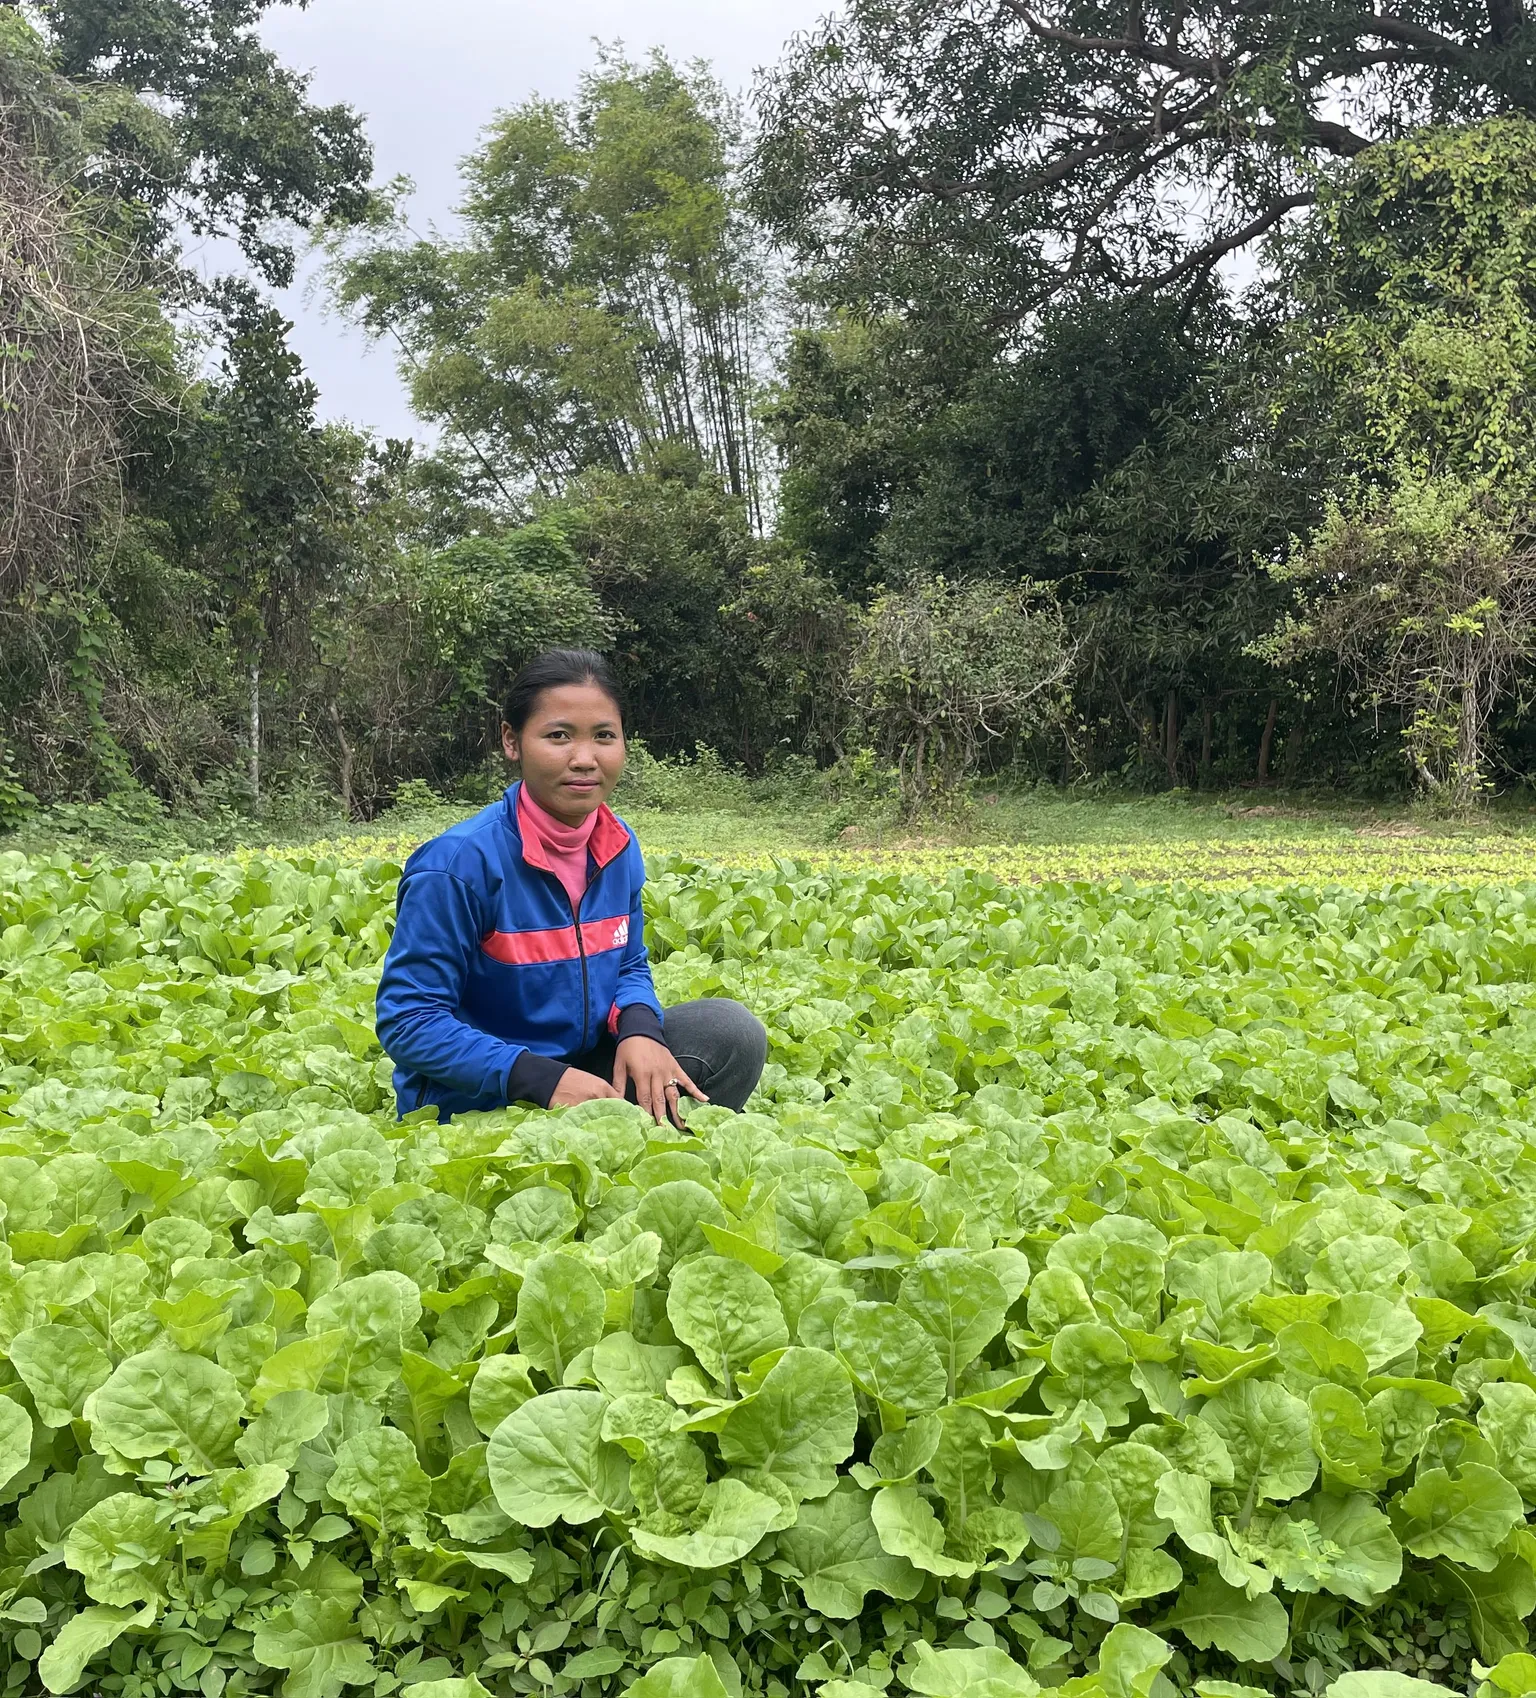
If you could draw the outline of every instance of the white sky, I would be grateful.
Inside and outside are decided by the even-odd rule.
[[[786,39],[834,8],[834,0],[429,0],[313,0],[307,11],[278,6],[268,16],[263,35],[287,64],[313,73],[312,95],[321,103],[346,102],[365,115],[379,181],[406,174],[419,186],[410,217],[415,229],[448,222],[457,193],[457,164],[494,112],[535,94],[566,98],[594,57],[594,41],[619,42],[636,58],[658,45],[677,60],[708,59],[727,86],[745,92],[757,67],[776,60]],[[390,355],[307,301],[301,284],[281,303],[295,322],[294,342],[321,391],[322,416],[347,419],[390,436],[426,435],[411,414]]]

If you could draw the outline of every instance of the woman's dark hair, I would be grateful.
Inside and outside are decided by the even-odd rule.
[[[621,727],[625,717],[625,706],[622,692],[612,666],[601,654],[587,649],[553,649],[540,654],[523,666],[509,687],[503,711],[504,722],[515,732],[520,734],[534,710],[539,696],[546,690],[570,685],[592,685],[610,697],[618,711]]]

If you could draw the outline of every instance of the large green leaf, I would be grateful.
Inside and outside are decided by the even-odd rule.
[[[844,1477],[834,1491],[820,1501],[802,1505],[796,1524],[778,1536],[778,1553],[795,1570],[809,1608],[833,1619],[849,1619],[859,1614],[869,1591],[878,1591],[896,1600],[916,1597],[923,1577],[907,1560],[886,1554],[870,1515],[871,1496]]]
[[[65,1563],[84,1577],[87,1592],[99,1603],[122,1606],[165,1599],[158,1571],[161,1562],[172,1548],[176,1538],[171,1526],[171,1506],[128,1492],[121,1492],[95,1503],[70,1529],[63,1548]]]
[[[1387,1515],[1363,1494],[1339,1497],[1323,1493],[1292,1509],[1310,1518],[1328,1547],[1325,1558],[1317,1570],[1323,1589],[1372,1606],[1396,1586],[1402,1573],[1402,1550]]]
[[[1221,1579],[1252,1596],[1271,1589],[1272,1576],[1237,1552],[1228,1538],[1215,1527],[1211,1504],[1211,1481],[1173,1469],[1159,1479],[1154,1500],[1156,1515],[1172,1523],[1181,1541],[1192,1550],[1216,1563]]]
[[[517,1303],[516,1322],[519,1351],[533,1365],[558,1385],[571,1361],[582,1351],[591,1348],[602,1335],[605,1311],[605,1295],[592,1271],[571,1256],[553,1253],[537,1257],[526,1269]]]
[[[656,1534],[638,1526],[631,1534],[637,1549],[648,1555],[689,1568],[714,1569],[729,1567],[747,1556],[767,1534],[786,1525],[784,1503],[777,1497],[754,1489],[737,1478],[727,1477],[711,1485],[702,1497],[700,1522],[690,1531],[675,1535]]]
[[[261,1414],[247,1426],[235,1449],[241,1460],[251,1466],[274,1464],[286,1470],[293,1469],[303,1445],[324,1432],[329,1416],[329,1405],[324,1397],[310,1390],[294,1389],[275,1394],[267,1402]]]
[[[205,1358],[169,1348],[160,1348],[133,1355],[118,1365],[109,1378],[84,1401],[84,1416],[96,1437],[121,1456],[138,1459],[168,1454],[194,1473],[209,1473],[231,1461],[245,1400],[233,1375]]]
[[[1007,1291],[989,1267],[958,1250],[933,1251],[903,1277],[898,1305],[918,1322],[934,1341],[946,1376],[949,1393],[953,1397],[960,1374],[1003,1327],[1009,1305]]]
[[[913,1415],[938,1408],[946,1396],[946,1373],[930,1335],[911,1315],[891,1304],[859,1301],[841,1310],[833,1326],[837,1354],[861,1389],[879,1402]]]
[[[1175,1628],[1200,1650],[1214,1648],[1239,1662],[1268,1662],[1281,1653],[1289,1635],[1289,1617],[1283,1604],[1271,1592],[1250,1597],[1246,1591],[1229,1586],[1216,1574],[1208,1573],[1181,1593],[1173,1609],[1157,1624],[1161,1629]]]
[[[92,1659],[115,1643],[124,1632],[151,1625],[158,1614],[158,1605],[147,1603],[139,1608],[92,1605],[67,1618],[38,1662],[38,1674],[46,1690],[55,1694],[71,1693],[80,1684]]]
[[[921,1640],[915,1648],[916,1654],[905,1677],[910,1689],[926,1698],[1033,1698],[1040,1690],[1038,1682],[999,1648],[948,1648],[937,1651]]]
[[[716,1256],[704,1256],[684,1264],[675,1271],[667,1296],[667,1314],[677,1338],[687,1345],[710,1375],[729,1389],[734,1375],[758,1357],[789,1344],[789,1333],[780,1304],[767,1280],[740,1261]]]
[[[481,1432],[489,1436],[508,1414],[538,1394],[530,1375],[530,1363],[523,1355],[515,1354],[490,1357],[479,1364],[470,1387],[469,1404],[472,1418]]]
[[[1240,1497],[1255,1501],[1266,1499],[1283,1501],[1308,1491],[1316,1478],[1319,1464],[1313,1450],[1308,1406],[1274,1382],[1244,1379],[1207,1400],[1199,1413],[1225,1444],[1234,1464],[1234,1487]]]
[[[626,1690],[633,1698],[731,1698],[712,1660],[707,1655],[694,1658],[665,1658],[655,1664]]]
[[[487,1448],[487,1465],[495,1498],[508,1515],[530,1527],[545,1527],[558,1520],[583,1525],[610,1510],[623,1510],[628,1500],[628,1460],[619,1446],[602,1441],[602,1420],[608,1400],[601,1392],[558,1389],[528,1401],[507,1415],[491,1436]]]
[[[1500,1472],[1517,1488],[1528,1502],[1536,1502],[1536,1388],[1520,1383],[1506,1383],[1494,1381],[1481,1386],[1482,1406],[1478,1415],[1478,1426],[1493,1448]]]
[[[1336,1678],[1325,1690],[1325,1698],[1451,1698],[1452,1689],[1439,1684],[1392,1671],[1351,1671]]]
[[[1400,1501],[1403,1520],[1400,1533],[1406,1549],[1423,1558],[1443,1556],[1477,1570],[1490,1573],[1498,1564],[1499,1547],[1510,1530],[1524,1519],[1519,1492],[1495,1470],[1480,1463],[1468,1463],[1454,1479],[1444,1468],[1423,1469]]]
[[[49,1427],[63,1427],[82,1415],[84,1399],[106,1381],[112,1371],[112,1362],[93,1334],[83,1328],[69,1324],[47,1323],[18,1333],[7,1351],[12,1363],[33,1397],[39,1418]]]
[[[944,1578],[969,1576],[975,1572],[975,1563],[946,1555],[944,1529],[930,1505],[917,1488],[909,1486],[890,1486],[877,1491],[871,1507],[871,1515],[882,1549],[890,1556],[903,1559],[914,1567]]]
[[[1172,1648],[1157,1635],[1128,1623],[1119,1623],[1111,1629],[1099,1647],[1099,1668],[1094,1676],[1067,1682],[1062,1689],[1067,1698],[1132,1698],[1149,1698],[1161,1671],[1172,1655]]]
[[[29,1464],[33,1440],[33,1423],[26,1411],[12,1398],[0,1397],[0,1486],[10,1483]]]
[[[333,1288],[311,1305],[305,1318],[306,1330],[313,1340],[340,1332],[338,1345],[318,1390],[350,1392],[364,1399],[378,1397],[398,1379],[401,1358],[422,1314],[421,1294],[414,1282],[398,1270],[384,1269],[357,1276]]]
[[[719,1433],[720,1456],[738,1467],[773,1475],[797,1498],[823,1497],[835,1485],[837,1465],[845,1461],[853,1450],[857,1426],[857,1411],[848,1375],[838,1360],[826,1352],[795,1346],[784,1351],[755,1393],[732,1409]]]
[[[386,1538],[419,1539],[425,1530],[425,1513],[431,1497],[431,1482],[418,1461],[414,1445],[404,1433],[389,1427],[381,1427],[349,1437],[336,1452],[336,1466],[327,1484],[330,1495],[344,1505],[350,1515]]]
[[[360,1634],[349,1606],[339,1599],[314,1597],[300,1593],[289,1607],[277,1613],[255,1631],[252,1650],[257,1661],[269,1667],[288,1671],[282,1687],[283,1698],[335,1698],[343,1687],[372,1683],[376,1674],[370,1649]]]

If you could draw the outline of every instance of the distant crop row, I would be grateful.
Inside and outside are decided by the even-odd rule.
[[[1536,887],[1216,892],[1012,887],[995,879],[658,867],[647,895],[662,997],[741,995],[766,1018],[774,1042],[762,1098],[746,1118],[701,1109],[683,1137],[620,1105],[397,1123],[369,1015],[396,868],[317,861],[85,869],[0,856],[0,1493],[0,1692],[391,1694],[596,1694],[1011,1698],[1065,1683],[1070,1698],[1242,1698],[1243,1690],[1412,1698],[1422,1681],[1516,1698],[1536,1688],[1524,1621],[1536,1607],[1536,1116]]]
[[[1132,881],[1136,883],[1190,883],[1203,888],[1228,889],[1294,884],[1380,889],[1395,882],[1510,884],[1530,878],[1536,863],[1536,838],[1517,835],[1359,835],[1352,837],[1219,837],[1123,839],[1102,843],[982,843],[956,847],[864,844],[793,850],[788,857],[764,850],[732,849],[728,858],[733,866],[760,873],[791,865],[800,873],[891,874],[943,879],[953,873],[984,872],[1009,883]],[[365,832],[311,846],[304,852],[357,864],[370,858],[403,859],[417,841],[394,833]],[[679,847],[707,864],[714,858],[705,832],[692,833],[684,821],[674,828]]]

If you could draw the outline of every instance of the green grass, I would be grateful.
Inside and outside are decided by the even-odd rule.
[[[1210,884],[1314,882],[1378,883],[1397,878],[1504,882],[1529,876],[1536,863],[1536,808],[1508,802],[1469,818],[1445,819],[1413,807],[1277,792],[1086,797],[1048,788],[981,796],[962,815],[920,827],[896,821],[888,802],[832,803],[812,793],[794,801],[729,778],[685,784],[677,806],[661,808],[619,800],[649,854],[746,867],[780,859],[944,873],[955,867],[983,867],[1013,881],[1131,877],[1144,881],[1187,879]],[[395,860],[471,811],[463,806],[388,811],[367,825],[295,815],[264,822],[226,818],[214,825],[106,804],[52,811],[0,842],[29,854],[64,853],[73,859],[177,857],[190,852],[309,851],[355,861],[374,856]]]

